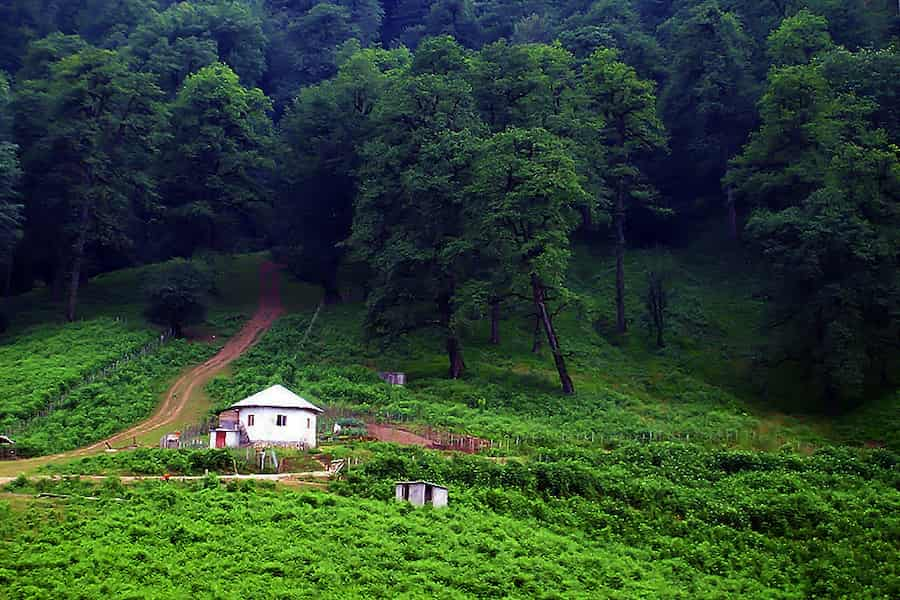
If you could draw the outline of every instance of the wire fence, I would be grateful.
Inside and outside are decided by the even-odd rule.
[[[20,419],[8,427],[8,433],[14,435],[22,432],[29,428],[35,421],[47,417],[57,410],[70,407],[70,399],[73,393],[77,391],[82,387],[93,383],[109,376],[127,364],[157,351],[172,339],[174,333],[173,329],[168,329],[143,346],[124,354],[114,361],[85,375],[78,381],[48,401],[42,408],[30,415]]]
[[[650,428],[621,430],[593,428],[587,423],[581,423],[576,426],[564,426],[555,431],[547,431],[545,422],[533,431],[513,430],[466,431],[461,428],[431,424],[425,414],[384,410],[363,411],[349,407],[330,407],[319,419],[320,438],[327,439],[335,422],[354,418],[367,423],[397,427],[431,441],[433,448],[475,453],[482,452],[522,454],[563,446],[577,446],[599,449],[609,449],[625,443],[652,444],[668,442],[708,446],[739,447],[766,449],[789,448],[799,452],[814,450],[813,444],[778,431],[762,431],[753,427],[741,428],[716,427],[711,424],[708,430],[668,431]]]

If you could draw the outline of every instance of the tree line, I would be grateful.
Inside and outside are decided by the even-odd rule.
[[[461,331],[471,318],[491,318],[494,343],[503,311],[526,307],[553,354],[564,392],[574,391],[553,317],[580,300],[564,284],[573,235],[611,244],[616,260],[615,323],[619,335],[626,332],[624,256],[630,241],[671,242],[712,222],[755,251],[771,270],[770,363],[800,363],[829,406],[835,409],[889,379],[890,363],[900,345],[898,263],[897,6],[892,1],[774,0],[750,3],[733,0],[570,0],[349,0],[251,3],[237,0],[81,0],[51,5],[35,0],[5,0],[0,9],[0,175],[0,260],[6,293],[22,291],[41,281],[66,300],[66,317],[76,318],[79,286],[88,275],[113,268],[210,251],[274,248],[299,276],[321,282],[330,298],[338,298],[338,267],[352,263],[367,286],[367,330],[388,337],[424,327],[441,330],[453,378],[465,372]],[[652,302],[661,328],[663,290],[657,289]]]

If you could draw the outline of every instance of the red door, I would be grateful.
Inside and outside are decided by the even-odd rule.
[[[225,448],[226,444],[226,431],[217,431],[216,434],[215,448]]]

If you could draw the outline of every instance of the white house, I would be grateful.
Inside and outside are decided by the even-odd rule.
[[[306,448],[316,447],[317,416],[324,411],[279,384],[265,390],[234,404],[230,408],[219,415],[219,426],[210,431],[210,448],[229,448],[249,446],[260,447],[274,446]]]

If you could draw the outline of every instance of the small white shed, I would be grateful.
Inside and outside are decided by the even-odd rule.
[[[431,505],[437,508],[442,507],[446,507],[448,503],[448,488],[428,482],[420,481],[412,481],[410,482],[397,482],[395,485],[395,499],[398,501],[405,501],[417,506]]]
[[[317,447],[317,416],[324,411],[281,385],[276,385],[232,405],[229,410],[220,414],[219,427],[210,431],[210,448],[217,448],[249,446],[274,446],[308,448]]]

